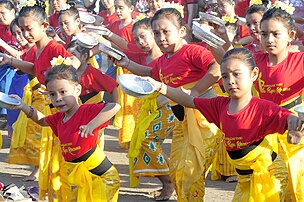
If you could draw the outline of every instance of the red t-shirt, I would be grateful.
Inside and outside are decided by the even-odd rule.
[[[124,52],[130,60],[131,60],[137,63],[142,65],[151,67],[153,68],[157,62],[159,58],[154,59],[152,62],[148,63],[146,61],[146,57],[148,56],[148,52],[138,52],[128,51],[124,51]],[[129,47],[129,44],[128,45]]]
[[[249,49],[247,50],[251,51],[252,54],[263,53],[263,52],[259,50],[257,52],[256,50],[256,46],[255,42],[252,42],[252,43],[245,45],[244,48]]]
[[[263,139],[267,134],[271,134],[276,132],[283,133],[287,128],[287,119],[291,112],[270,101],[260,99],[253,97],[247,106],[240,111],[234,114],[230,114],[228,111],[228,106],[230,102],[230,97],[217,97],[212,99],[204,98],[194,98],[194,104],[210,123],[213,123],[219,127],[223,133],[224,143],[227,151],[233,151],[242,149],[253,143]]]
[[[26,57],[26,61],[28,61],[34,63],[34,67],[36,76],[38,80],[41,84],[44,84],[44,79],[46,71],[51,67],[50,61],[55,57],[57,57],[60,55],[63,57],[72,57],[73,55],[67,51],[66,50],[63,46],[54,40],[51,40],[45,47],[38,58],[36,58],[36,55],[37,49],[31,49],[28,53]]]
[[[107,28],[113,32],[114,33],[118,35],[128,42],[130,42],[134,44],[135,44],[135,43],[132,33],[132,25],[133,27],[132,23],[131,23],[124,27],[120,29],[120,21],[117,21],[112,24],[110,24]]]
[[[81,95],[85,95],[94,92],[106,91],[107,92],[112,93],[113,89],[118,86],[118,83],[111,77],[105,74],[98,69],[97,69],[90,65],[88,65],[86,69],[83,73],[80,78],[80,83],[82,87],[82,90]]]
[[[79,127],[83,125],[87,125],[91,120],[97,116],[100,111],[105,107],[105,102],[100,104],[87,104],[81,105],[75,114],[67,121],[63,124],[64,113],[60,112],[46,117],[46,121],[49,125],[53,131],[55,135],[59,138],[62,152],[63,156],[66,161],[71,161],[78,158],[82,156],[93,148],[97,144],[98,136],[98,131],[103,128],[107,127],[110,121],[108,121],[101,125],[93,131],[94,136],[88,135],[87,139],[84,137],[82,138],[79,134]]]
[[[22,48],[21,45],[17,43],[15,39],[7,26],[1,25],[0,28],[0,38],[9,45],[17,50],[20,50],[21,52]],[[4,53],[7,53],[4,48],[0,47],[0,51]]]
[[[255,83],[255,87],[259,93],[260,98],[272,101],[277,104],[281,104],[291,99],[299,96],[302,94],[304,87],[304,52],[289,52],[287,57],[280,63],[274,66],[269,66],[268,61],[268,53],[255,54],[255,58],[256,64],[260,70],[259,77]]]
[[[102,17],[104,20],[102,24],[107,27],[108,26],[111,24],[115,23],[113,22],[119,21],[119,19],[116,14],[116,13],[113,14],[108,16],[107,13],[107,11],[106,10],[103,10],[97,14]]]
[[[185,44],[179,51],[169,58],[168,59],[166,53],[161,56],[158,60],[155,66],[152,70],[152,77],[156,80],[161,81],[166,84],[172,87],[177,87],[200,80],[204,76],[208,70],[209,66],[214,59],[214,58],[210,51],[205,48],[204,47],[192,44]]]
[[[250,0],[238,0],[235,7],[235,11],[236,15],[243,17],[245,17],[246,13],[247,10],[250,4]]]

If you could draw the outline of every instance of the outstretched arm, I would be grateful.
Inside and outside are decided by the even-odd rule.
[[[182,105],[189,108],[196,108],[196,106],[194,104],[194,97],[191,96],[178,89],[168,86],[166,84],[156,81],[153,79],[149,77],[142,78],[148,81],[154,86],[156,90],[173,101]]]
[[[6,64],[8,64],[15,67],[19,69],[23,72],[28,74],[35,75],[34,64],[32,63],[20,60],[6,54],[0,53],[0,66]]]

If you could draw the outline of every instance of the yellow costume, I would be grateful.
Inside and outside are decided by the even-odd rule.
[[[278,147],[277,134],[272,134],[266,136],[262,142],[245,156],[239,159],[229,159],[232,164],[238,169],[243,170],[248,170],[252,169],[253,173],[246,175],[238,175],[239,180],[236,188],[235,193],[233,200],[235,202],[269,202],[267,201],[276,202],[284,201],[285,195],[285,191],[287,184],[287,169],[280,155],[278,155],[273,162],[272,159],[273,152],[277,153]]]
[[[8,163],[15,164],[28,164],[36,166],[40,165],[39,164],[39,159],[41,143],[41,139],[42,127],[40,126],[30,119],[27,118],[24,112],[21,111],[16,121],[13,125],[13,134],[10,147],[10,152],[8,156]],[[39,89],[32,90],[35,86],[39,85],[38,79],[34,78],[24,87],[24,94],[23,101],[28,105],[32,106],[39,111],[43,111],[44,96],[38,93]]]
[[[69,174],[68,179],[71,186],[77,186],[73,188],[73,193],[68,201],[91,202],[115,202],[118,200],[118,196],[120,184],[120,181],[118,173],[115,167],[113,166],[100,176],[93,174],[88,170],[95,168],[101,164],[106,157],[102,149],[97,145],[96,149],[89,158],[85,161],[78,163],[65,162]]]
[[[141,108],[140,99],[126,94],[122,91],[120,87],[118,87],[118,103],[121,107],[120,111],[116,114],[113,125],[117,128],[119,129],[119,143],[122,148],[128,148],[128,146],[135,128],[135,124],[137,121],[137,115],[139,112]],[[128,71],[123,69],[119,66],[117,69],[117,77],[122,74],[125,73],[129,73]]]
[[[161,145],[165,138],[170,134],[174,127],[175,117],[170,107],[167,103],[158,109],[157,102],[158,93],[154,93],[154,94],[142,99],[142,110],[139,117],[137,125],[133,134],[128,155],[129,159],[130,173],[130,186],[133,187],[138,186],[138,176],[152,177],[165,175],[169,175],[169,168],[162,151]]]

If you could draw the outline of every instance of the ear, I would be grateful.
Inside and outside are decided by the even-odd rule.
[[[184,38],[186,36],[187,32],[187,28],[184,26],[182,26],[179,30],[181,38]]]
[[[49,24],[48,22],[43,22],[42,25],[45,30],[48,28]]]
[[[80,18],[78,18],[75,20],[75,24],[79,26],[80,22]]]
[[[77,96],[80,96],[82,88],[83,87],[79,84],[77,84],[76,89]]]
[[[295,30],[291,30],[289,33],[289,42],[290,42],[295,39],[296,33],[296,31]]]
[[[134,10],[134,6],[133,5],[129,7],[129,9],[132,13]]]
[[[253,82],[257,80],[259,73],[259,68],[258,67],[254,67],[254,69],[252,71],[252,80]]]

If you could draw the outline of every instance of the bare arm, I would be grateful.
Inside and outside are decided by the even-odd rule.
[[[157,90],[159,92],[173,101],[180,104],[181,105],[190,108],[196,108],[196,106],[194,104],[194,97],[191,96],[178,89],[170,87],[163,83],[156,81],[153,79],[149,77],[144,78],[144,79],[149,81]]]
[[[112,93],[112,98],[115,103],[118,103],[118,89],[119,88],[115,87],[112,92],[111,95]]]
[[[195,19],[198,15],[198,3],[190,3],[192,4],[187,4],[188,10],[188,21],[187,23],[190,28],[192,25],[192,21],[194,17]]]
[[[221,75],[220,71],[220,67],[218,63],[214,62],[210,64],[208,71],[202,78],[191,90],[191,95],[195,96],[199,96],[202,94],[210,87],[220,79]]]
[[[8,52],[11,56],[16,57],[23,54],[22,53],[22,52],[17,50],[11,46],[9,45],[1,39],[0,40],[0,46]]]
[[[111,119],[120,109],[121,108],[119,104],[115,103],[106,103],[105,107],[99,112],[97,116],[90,121],[87,125],[80,126],[80,130],[79,132],[82,137],[87,137],[88,133],[92,135],[93,130],[105,123],[107,121]]]
[[[2,60],[0,60],[0,65],[8,64],[15,67],[19,69],[25,73],[33,75],[35,75],[34,64],[32,63],[20,60],[8,55],[1,53],[0,54],[0,58],[2,58]]]

